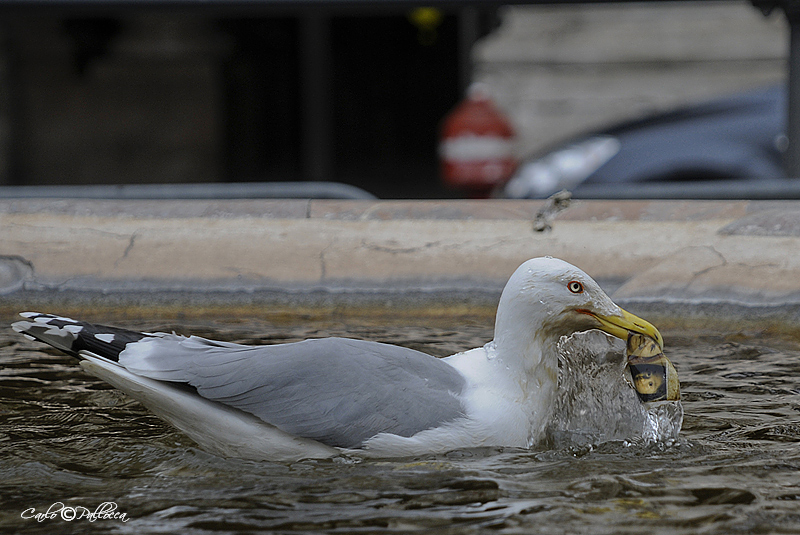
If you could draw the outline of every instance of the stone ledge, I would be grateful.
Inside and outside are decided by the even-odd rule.
[[[63,300],[77,296],[114,296],[115,307],[127,302],[189,302],[230,303],[281,301],[288,306],[292,299],[371,303],[447,302],[448,294],[459,302],[490,308],[508,276],[525,259],[549,254],[572,262],[594,276],[617,301],[629,307],[692,307],[722,304],[745,307],[800,307],[800,201],[577,201],[552,217],[552,231],[536,232],[532,221],[547,204],[539,201],[75,201],[63,200],[0,200],[0,288],[6,302],[17,306],[29,301]]]

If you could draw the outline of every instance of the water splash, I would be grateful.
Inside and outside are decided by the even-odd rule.
[[[486,358],[489,360],[494,360],[497,356],[497,350],[495,342],[492,341],[484,345],[484,349],[486,353]]]
[[[559,343],[559,385],[552,418],[545,432],[545,447],[559,449],[613,441],[624,441],[631,444],[673,443],[678,439],[683,419],[683,410],[680,402],[642,403],[625,377],[624,343],[599,331],[592,331],[563,338]]]

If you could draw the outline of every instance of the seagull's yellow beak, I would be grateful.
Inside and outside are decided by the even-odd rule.
[[[655,326],[648,322],[620,308],[622,316],[607,316],[584,309],[580,309],[578,312],[592,316],[600,323],[600,329],[610,334],[623,340],[627,340],[628,334],[632,332],[645,335],[655,340],[662,350],[664,344],[662,336]]]

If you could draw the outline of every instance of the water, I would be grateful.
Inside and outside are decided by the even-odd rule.
[[[0,346],[0,533],[159,533],[214,534],[268,531],[283,533],[396,533],[425,530],[441,533],[548,533],[590,534],[799,533],[800,524],[800,342],[758,337],[666,333],[666,354],[674,362],[682,381],[684,426],[677,440],[628,440],[625,436],[643,432],[644,417],[617,382],[608,381],[608,370],[619,370],[619,360],[600,337],[570,347],[561,368],[579,367],[594,379],[582,382],[565,374],[578,393],[559,399],[558,417],[542,447],[530,451],[504,448],[457,451],[446,455],[394,460],[335,459],[284,464],[219,458],[197,449],[192,442],[104,383],[84,375],[72,359],[3,330]],[[316,323],[294,326],[262,322],[189,324],[129,323],[121,325],[146,330],[175,330],[244,343],[273,343],[315,336],[344,335],[407,345],[441,356],[483,344],[492,336],[489,327],[467,323],[386,328],[365,321],[355,325]],[[21,518],[44,512],[62,502],[66,516],[80,506],[94,511],[105,501],[126,519]],[[619,414],[599,410],[590,399],[598,399]]]

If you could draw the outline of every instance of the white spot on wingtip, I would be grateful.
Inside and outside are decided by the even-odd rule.
[[[54,316],[49,319],[53,319],[65,322],[76,324],[78,323],[77,321],[70,318],[63,317],[59,316]]]
[[[43,335],[47,336],[62,337],[66,335],[72,335],[67,331],[53,326],[44,332]],[[74,335],[71,337],[75,338]]]
[[[20,321],[12,324],[11,326],[14,331],[20,333],[24,334],[24,333],[32,328],[34,324],[30,322],[24,321]]]
[[[115,335],[110,333],[97,333],[93,335],[97,339],[106,343],[111,343],[115,340]]]

